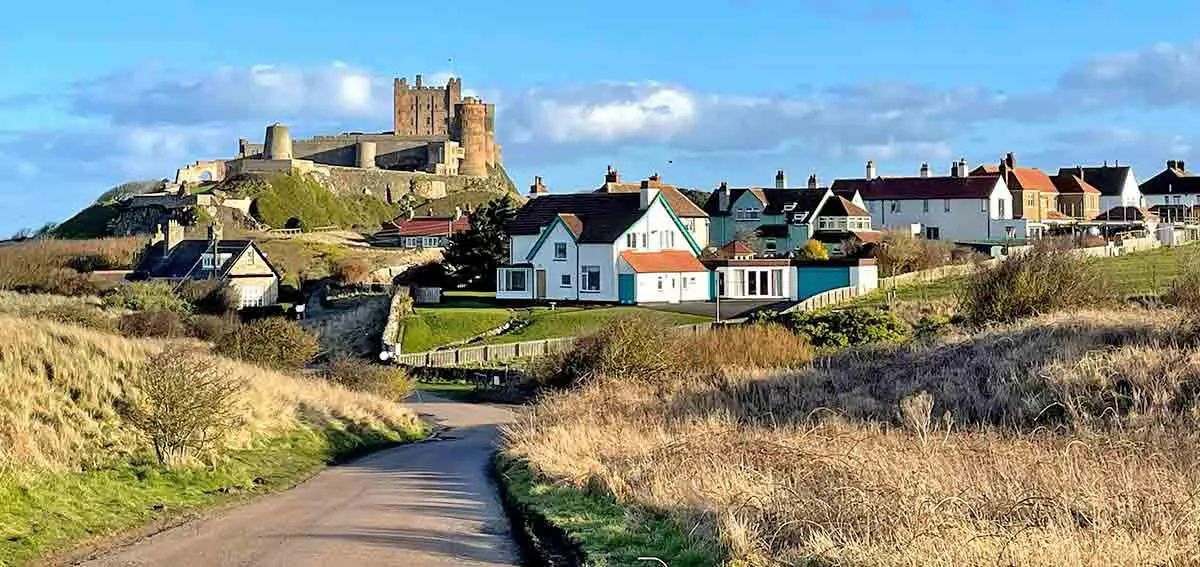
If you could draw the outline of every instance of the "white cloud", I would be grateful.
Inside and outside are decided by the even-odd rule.
[[[1200,105],[1200,41],[1187,44],[1160,43],[1138,50],[1093,58],[1073,66],[1064,73],[1059,83],[1060,90],[1074,95],[1089,103],[1111,105],[1134,102],[1155,106]]]

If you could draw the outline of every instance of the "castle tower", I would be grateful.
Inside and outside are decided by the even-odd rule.
[[[267,127],[264,144],[264,159],[271,160],[291,160],[293,157],[292,149],[292,144],[288,127],[278,123]]]
[[[417,74],[414,86],[410,87],[406,78],[394,78],[394,119],[393,130],[396,135],[407,136],[449,136],[456,121],[456,106],[462,102],[461,93],[462,89],[461,78],[451,77],[444,87],[429,87],[424,85],[422,76]]]
[[[488,172],[487,168],[489,152],[487,146],[488,137],[486,128],[487,114],[487,105],[472,97],[468,97],[457,107],[456,112],[459,122],[458,130],[460,142],[464,155],[459,168],[460,174],[471,176],[486,176]]]

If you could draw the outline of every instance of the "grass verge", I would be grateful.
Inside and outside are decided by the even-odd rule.
[[[714,552],[693,545],[677,524],[664,514],[623,507],[613,496],[598,489],[586,491],[538,480],[527,465],[499,456],[496,463],[498,477],[508,498],[527,513],[535,513],[565,534],[571,546],[576,546],[586,558],[584,563],[590,567],[605,567],[643,564],[638,557],[657,557],[673,567],[705,567],[719,564],[720,560]],[[548,551],[557,555],[571,554],[572,550],[559,547]]]
[[[288,434],[265,438],[244,449],[230,452],[220,463],[210,466],[166,470],[152,463],[152,458],[84,472],[0,475],[0,565],[19,566],[45,555],[99,540],[145,524],[178,522],[201,509],[292,487],[325,467],[393,444],[415,440],[424,434],[423,430],[401,431],[369,430],[358,432],[330,428],[322,432],[304,427]]]
[[[559,308],[552,310],[541,307],[532,308],[517,316],[531,321],[529,325],[508,333],[486,339],[485,343],[494,344],[538,340],[552,338],[578,336],[595,331],[617,318],[636,315],[646,317],[660,322],[665,325],[681,325],[705,322],[711,319],[705,316],[657,311],[643,308],[642,307],[616,307],[584,308]]]
[[[417,309],[402,320],[402,336],[401,343],[403,352],[421,352],[460,341],[464,341],[501,326],[512,317],[512,312],[507,309],[491,307],[427,307]]]

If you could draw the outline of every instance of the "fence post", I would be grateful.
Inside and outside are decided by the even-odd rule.
[[[484,362],[490,362],[490,350],[489,345],[484,344],[486,345],[483,345],[483,356]]]

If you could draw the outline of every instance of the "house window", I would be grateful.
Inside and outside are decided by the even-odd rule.
[[[597,292],[600,291],[600,266],[581,266],[581,291]]]
[[[924,213],[928,213],[929,211],[929,201],[928,199],[924,199],[922,205],[922,209]]]
[[[891,212],[896,213],[902,212],[901,201],[896,200],[891,202]]]
[[[627,233],[626,236],[626,247],[632,249],[637,249],[637,237],[636,233]]]
[[[765,240],[764,245],[765,251],[769,254],[774,254],[777,249],[777,242],[774,238]]]
[[[515,291],[522,292],[526,291],[526,271],[522,270],[506,270],[504,281],[506,291]]]
[[[556,242],[554,245],[554,260],[559,261],[563,261],[567,259],[567,243],[563,242]]]
[[[657,279],[657,290],[661,292],[664,288],[664,276],[658,276]]]
[[[940,231],[938,227],[925,227],[925,238],[929,240],[938,240],[940,236]]]
[[[571,274],[562,274],[560,280],[560,287],[568,288],[571,287]]]
[[[950,199],[944,199],[944,212],[946,213],[950,213],[951,211],[951,203]]]
[[[980,202],[981,208],[981,212],[987,213],[988,199],[981,199]],[[1004,201],[1000,199],[1001,211],[1003,210],[1003,205]]]
[[[241,307],[259,307],[263,306],[264,294],[263,288],[258,286],[241,286],[240,291],[240,301]]]
[[[647,248],[649,247],[648,240],[648,234],[646,233],[642,233],[640,234],[641,240],[641,248]]]

